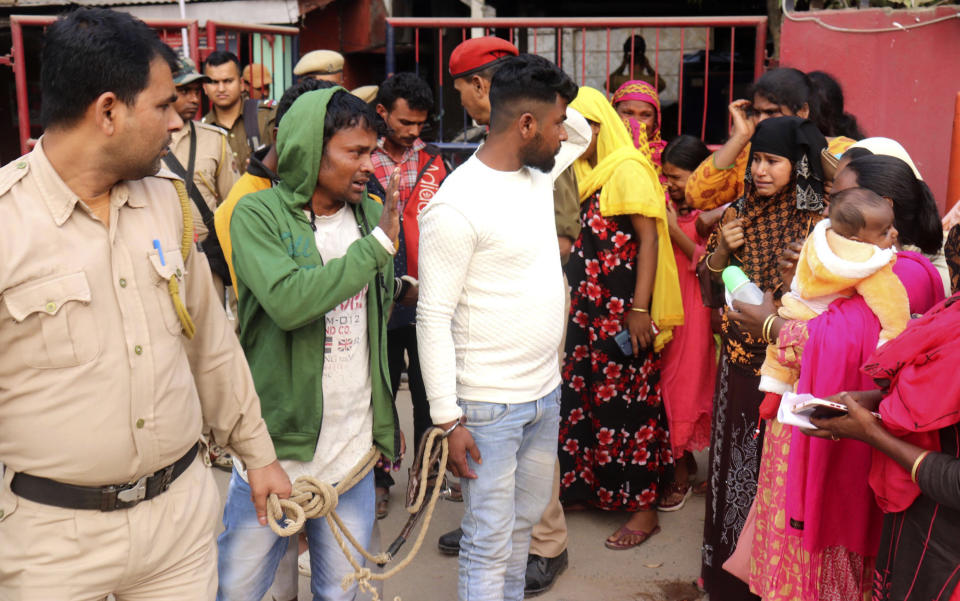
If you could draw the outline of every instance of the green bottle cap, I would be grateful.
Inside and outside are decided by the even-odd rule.
[[[731,265],[724,269],[721,276],[727,291],[731,292],[731,293],[744,284],[750,281],[747,275],[742,270],[740,267]]]

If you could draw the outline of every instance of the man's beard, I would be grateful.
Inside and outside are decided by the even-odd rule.
[[[544,146],[542,135],[538,133],[528,144],[520,149],[520,158],[523,165],[537,169],[545,173],[550,173],[555,165],[556,151],[552,152]]]

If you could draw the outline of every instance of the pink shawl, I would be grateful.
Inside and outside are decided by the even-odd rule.
[[[802,536],[804,549],[815,552],[837,544],[866,557],[874,555],[878,546],[882,513],[870,485],[871,464],[874,453],[867,444],[853,440],[834,441],[808,437],[795,428],[792,435],[787,481],[787,530]],[[879,322],[860,296],[835,301],[826,312],[808,323],[809,338],[803,352],[798,392],[816,394],[820,399],[845,390],[870,390],[878,387],[868,375],[859,370],[873,354],[879,337]],[[934,267],[923,257],[916,253],[900,252],[894,270],[907,290],[912,312],[923,313],[942,297],[942,284]]]

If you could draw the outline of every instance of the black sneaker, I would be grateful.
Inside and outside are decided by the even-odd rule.
[[[566,548],[561,554],[553,558],[547,558],[532,554],[528,555],[528,560],[525,577],[525,587],[524,592],[525,596],[533,596],[548,591],[553,585],[558,576],[568,567],[568,556]]]
[[[461,527],[440,536],[438,542],[438,547],[441,553],[449,555],[458,555],[460,550],[460,540],[463,534]]]

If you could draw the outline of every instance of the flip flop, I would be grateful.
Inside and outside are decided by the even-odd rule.
[[[637,530],[632,530],[624,526],[618,529],[613,535],[618,537],[612,541],[608,539],[605,542],[605,546],[612,550],[626,550],[638,546],[661,531],[659,525],[652,530],[648,532]],[[640,537],[638,541],[633,543],[622,543],[622,539],[627,536],[636,536]]]
[[[693,495],[693,486],[688,483],[673,482],[667,489],[665,494],[661,499],[660,505],[658,507],[658,511],[663,512],[673,512],[682,509],[687,501]]]
[[[696,484],[692,487],[694,495],[701,496],[705,496],[707,492],[708,485],[708,481],[703,481]]]

